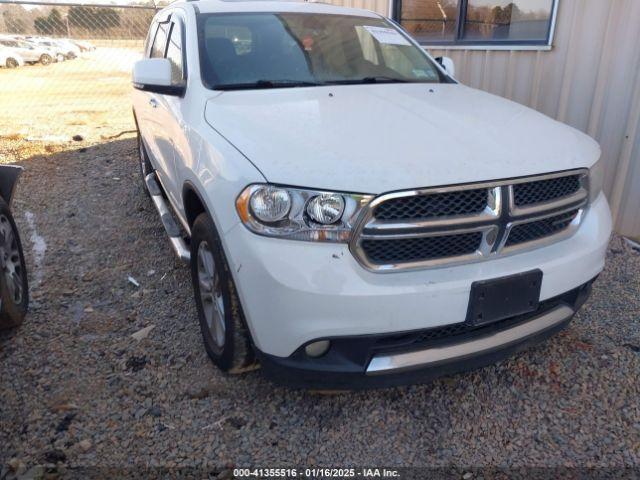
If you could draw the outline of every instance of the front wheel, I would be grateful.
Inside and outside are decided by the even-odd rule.
[[[0,197],[0,328],[8,328],[19,326],[23,321],[28,309],[28,286],[27,275],[22,247],[15,223],[6,203]]]
[[[191,268],[192,280],[200,326],[206,350],[213,363],[225,372],[238,373],[252,369],[256,366],[255,357],[241,307],[216,228],[207,214],[203,213],[197,217],[192,229],[191,246]]]
[[[51,64],[53,59],[52,58],[51,56],[47,54],[43,54],[40,58],[40,63],[45,66]]]
[[[9,68],[17,68],[19,65],[18,61],[16,59],[12,58],[7,58],[6,63],[6,67]]]

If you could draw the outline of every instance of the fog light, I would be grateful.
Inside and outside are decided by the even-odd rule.
[[[308,356],[316,358],[321,356],[325,354],[328,350],[330,346],[330,341],[325,340],[315,342],[308,344],[305,348],[305,352]]]

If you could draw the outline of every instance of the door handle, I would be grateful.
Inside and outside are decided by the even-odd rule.
[[[151,98],[149,101],[149,103],[152,108],[156,108],[158,107],[158,103],[155,99]]]

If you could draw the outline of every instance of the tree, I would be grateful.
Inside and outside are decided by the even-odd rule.
[[[113,8],[77,6],[74,6],[69,8],[68,18],[69,24],[72,26],[93,31],[102,31],[120,26],[120,13]]]
[[[65,24],[59,11],[55,8],[53,8],[48,16],[37,17],[34,21],[34,27],[39,34],[46,35],[53,35],[51,34],[64,35],[66,32]]]
[[[4,25],[5,25],[4,29],[7,33],[14,34],[21,34],[26,32],[26,24],[23,19],[19,18],[15,18],[9,15],[5,12],[3,15]]]
[[[91,7],[79,6],[73,6],[69,8],[68,15],[68,21],[71,26],[79,28],[90,29],[91,25],[91,20],[93,17],[93,13]]]
[[[120,15],[118,11],[112,8],[97,8],[96,13],[98,17],[102,22],[103,28],[101,29],[112,28],[120,26]]]

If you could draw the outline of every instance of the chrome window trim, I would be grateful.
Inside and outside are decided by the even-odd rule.
[[[386,273],[452,266],[489,260],[527,251],[560,241],[573,235],[584,218],[588,202],[588,169],[581,168],[571,170],[511,179],[394,192],[378,195],[364,208],[355,225],[348,247],[357,261],[363,268],[372,272]],[[362,240],[415,238],[467,233],[475,231],[483,231],[482,246],[473,254],[401,263],[377,264],[369,261],[361,245]],[[391,199],[477,189],[489,189],[489,207],[477,215],[458,215],[414,221],[382,221],[374,219],[374,212],[377,206]],[[557,178],[580,174],[581,187],[579,191],[570,196],[525,207],[515,207],[513,185]],[[505,248],[508,236],[513,226],[554,216],[578,209],[576,217],[567,228],[557,234]]]

